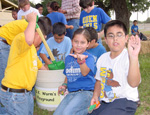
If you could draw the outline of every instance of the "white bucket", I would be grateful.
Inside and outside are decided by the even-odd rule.
[[[65,75],[63,74],[63,70],[39,70],[38,72],[37,79],[35,87],[36,100],[37,104],[39,107],[39,108],[43,109],[47,109],[49,111],[54,111],[57,107],[63,98],[63,96],[61,95],[58,96],[58,87],[63,83],[65,79]]]

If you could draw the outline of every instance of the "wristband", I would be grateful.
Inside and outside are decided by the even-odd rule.
[[[63,83],[62,86],[66,86],[67,88],[67,83]]]
[[[85,63],[86,62],[85,58],[84,60],[80,61],[77,60],[78,64],[81,65]]]

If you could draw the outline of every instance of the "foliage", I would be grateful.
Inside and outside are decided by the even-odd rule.
[[[150,18],[147,18],[146,22],[145,20],[144,23],[150,23]]]
[[[146,10],[150,7],[150,3],[149,0],[126,0],[127,7],[130,12],[135,12],[140,11],[144,12]],[[95,0],[95,4],[96,4],[103,9],[105,10],[103,11],[107,11],[107,9],[112,10],[113,9],[112,5],[111,0]],[[119,3],[121,0],[118,0]]]

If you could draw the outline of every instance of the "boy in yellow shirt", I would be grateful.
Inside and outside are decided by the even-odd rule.
[[[19,20],[13,21],[7,24],[6,24],[0,28],[0,66],[1,64],[0,69],[0,83],[1,85],[1,80],[2,80],[4,76],[4,72],[7,65],[8,56],[9,54],[10,46],[15,36],[19,34],[20,33],[24,32],[28,25],[28,23],[25,19],[23,20]]]
[[[25,31],[17,35],[14,39],[11,45],[8,61],[8,63],[5,71],[5,75],[2,81],[2,83],[0,93],[0,100],[6,110],[7,114],[24,115],[33,115],[33,111],[34,105],[33,96],[31,92],[31,90],[35,83],[38,70],[39,69],[46,69],[42,64],[42,62],[38,59],[36,49],[40,44],[42,42],[40,37],[38,33],[36,31],[35,33],[36,19],[36,13],[31,12],[33,13],[28,14],[26,18],[26,19],[29,23]],[[51,32],[51,21],[46,17],[40,17],[38,21],[38,24],[42,31],[45,36]]]

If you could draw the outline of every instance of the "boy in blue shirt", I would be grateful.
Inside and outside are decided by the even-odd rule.
[[[137,20],[135,20],[134,19],[133,24],[131,28],[131,32],[133,36],[134,35],[135,37],[135,35],[139,35],[138,27],[137,24]]]
[[[101,44],[99,44],[97,43],[98,37],[98,35],[96,31],[93,27],[87,27],[84,29],[88,30],[91,36],[90,39],[90,43],[88,47],[87,48],[87,52],[88,52],[93,55],[95,61],[95,65],[96,65],[97,59],[104,53],[106,52],[106,51],[105,47]],[[96,74],[96,69],[97,71],[96,66],[95,67],[94,73],[95,72]]]
[[[64,24],[60,22],[56,23],[53,26],[53,37],[49,38],[47,41],[47,43],[50,48],[51,49],[56,61],[60,61],[61,60],[65,61],[65,57],[69,54],[72,47],[71,41],[69,37],[65,36],[66,32],[66,28]],[[40,54],[40,56],[47,66],[48,65],[52,63],[49,59],[49,56],[46,50],[45,46],[44,46],[41,51]]]
[[[94,6],[94,0],[80,0],[80,5],[83,9],[83,10],[80,15],[80,19],[79,26],[84,28],[85,27],[94,27],[94,30],[95,28],[98,33],[99,31],[98,35],[99,41],[101,44],[101,39],[99,39],[103,36],[104,32],[105,31],[101,30],[102,28],[102,24],[106,24],[107,22],[111,20],[111,19],[103,10],[103,9],[95,7]]]

